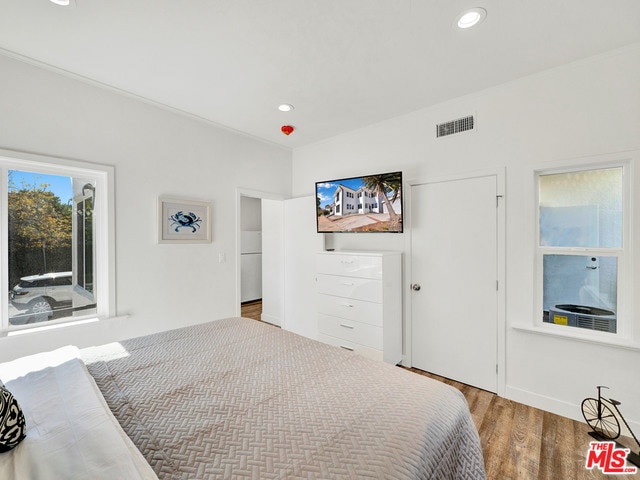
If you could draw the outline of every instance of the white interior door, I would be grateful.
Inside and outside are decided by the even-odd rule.
[[[482,176],[411,186],[411,264],[412,272],[411,325],[412,365],[418,368],[493,392],[497,392],[497,327],[498,323],[497,260],[497,179],[495,175]]]
[[[275,325],[282,326],[283,317],[284,261],[284,201],[280,200],[263,199],[261,204],[262,222],[262,238],[261,245],[262,251],[261,266],[262,320]]]
[[[284,321],[282,328],[310,338],[317,339],[318,333],[316,307],[316,254],[322,250],[323,244],[323,235],[316,233],[316,197],[314,195],[291,199],[284,202],[284,270],[285,274],[284,289]]]

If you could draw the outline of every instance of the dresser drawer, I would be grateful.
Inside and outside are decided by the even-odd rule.
[[[348,350],[369,358],[381,361],[383,361],[383,351],[362,345],[357,343],[320,333],[318,338],[321,342]]]
[[[382,258],[378,256],[354,255],[329,253],[331,254],[318,254],[316,258],[317,260],[317,272],[327,274],[349,276],[363,278],[378,279],[382,279]]]
[[[323,294],[317,294],[317,305],[319,313],[341,318],[348,320],[352,320],[381,327],[383,326],[383,313],[382,304],[359,300],[351,298],[347,298]]]
[[[378,280],[339,276],[322,274],[318,274],[317,279],[317,289],[318,293],[337,296],[341,297],[380,303],[382,302],[382,281]]]
[[[350,320],[343,319],[322,314],[318,314],[319,324],[319,332],[321,333],[369,347],[382,350],[383,346],[383,328]]]

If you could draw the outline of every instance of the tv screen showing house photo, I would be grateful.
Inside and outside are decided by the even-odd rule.
[[[317,229],[318,233],[344,232],[354,233],[361,232],[403,233],[402,210],[402,172],[388,173],[347,178],[316,183]]]

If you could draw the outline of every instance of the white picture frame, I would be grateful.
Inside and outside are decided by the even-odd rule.
[[[211,218],[211,202],[165,196],[159,196],[157,205],[158,221],[158,229],[157,236],[159,244],[196,244],[211,243],[212,239]]]

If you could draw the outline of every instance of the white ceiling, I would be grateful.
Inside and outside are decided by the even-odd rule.
[[[67,71],[266,141],[294,148],[534,73],[640,41],[640,0],[631,0],[243,0],[75,0],[72,8],[56,6],[47,0],[0,0],[0,48],[7,54],[16,55]],[[482,6],[489,12],[483,24],[466,31],[453,28],[454,19],[465,8]],[[296,131],[288,137],[279,132],[282,124],[295,125]],[[295,105],[294,112],[279,113],[277,105],[284,102]]]

